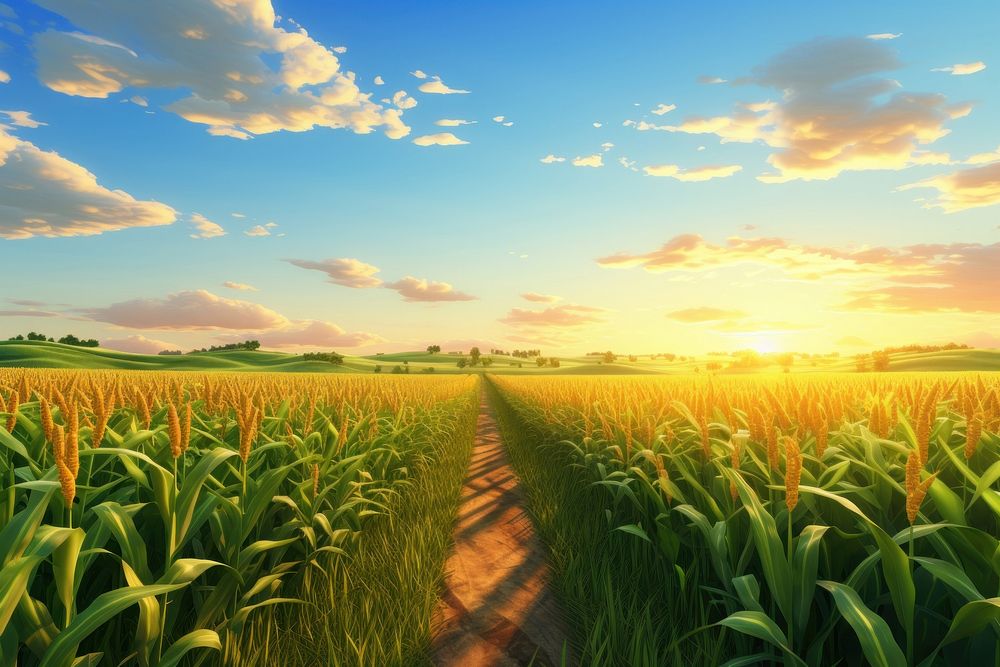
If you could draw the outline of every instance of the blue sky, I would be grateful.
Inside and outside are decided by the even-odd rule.
[[[996,3],[840,3],[823,7],[778,2],[763,12],[748,3],[279,3],[271,30],[247,18],[272,6],[267,1],[237,1],[228,15],[211,2],[175,2],[170,20],[145,21],[111,0],[91,4],[81,18],[67,1],[9,2],[0,39],[0,109],[26,111],[44,126],[6,123],[4,132],[43,151],[52,151],[140,202],[161,202],[174,212],[172,222],[82,236],[50,221],[48,232],[24,238],[24,220],[85,214],[0,204],[5,299],[36,305],[0,304],[1,333],[11,335],[34,328],[59,336],[68,330],[142,350],[166,343],[184,348],[251,333],[279,348],[317,347],[361,352],[422,347],[436,341],[459,348],[479,341],[504,347],[541,347],[555,353],[613,347],[621,352],[751,347],[810,351],[958,338],[997,346],[999,308],[983,294],[999,283],[997,160],[968,158],[997,151],[1000,144]],[[197,78],[203,73],[175,65],[184,49],[206,47],[213,55],[204,66],[206,78],[229,57],[282,76],[285,45],[248,52],[228,39],[249,29],[285,41],[304,27],[310,45],[334,59],[336,74],[298,88],[319,91],[346,72],[355,72],[358,94],[369,93],[380,114],[395,107],[380,100],[404,89],[417,105],[401,111],[409,134],[396,138],[319,126],[305,132],[205,122],[174,111],[192,92],[232,110],[256,102],[220,102],[222,69],[210,81]],[[408,276],[449,285],[465,299],[331,283],[323,273],[284,260],[351,260],[380,269],[376,277],[387,285]],[[798,147],[789,131],[840,113],[834,156],[786,170],[784,183],[761,183],[769,158]],[[746,141],[684,130],[687,119],[738,117],[737,104],[772,102],[777,130],[754,127]],[[795,95],[739,77],[755,77],[789,49],[805,49]],[[857,60],[865,74],[838,81],[834,96],[808,89],[815,70]],[[699,235],[703,242],[656,266],[644,259],[627,268],[604,257],[629,254],[631,265],[681,235]],[[844,87],[864,81],[899,82],[860,102],[856,137]],[[866,153],[885,136],[900,142],[900,149],[862,168],[845,155]],[[39,171],[31,187],[69,208],[82,206]],[[942,95],[932,113],[890,100],[896,92]],[[899,187],[975,170],[976,186]],[[448,131],[468,143],[463,145],[414,145],[414,138]],[[219,236],[192,239],[194,213],[222,226]],[[727,243],[726,238],[781,239],[782,245],[755,246],[751,254]],[[425,94],[417,89],[437,77],[468,94]],[[740,168],[729,175],[701,180],[697,170],[708,167]],[[971,74],[931,71],[956,65],[984,65]],[[941,136],[921,144],[906,124]],[[240,318],[256,304],[278,317]],[[601,157],[602,167],[572,166],[574,158]],[[972,295],[945,306],[938,290]],[[100,63],[99,85],[77,63]],[[210,135],[206,128],[222,127],[247,139]],[[442,118],[477,122],[448,128],[435,125]],[[625,120],[674,128],[640,131]],[[560,297],[551,301],[526,301],[525,292]],[[224,281],[253,285],[257,292],[223,287]],[[963,199],[950,213],[940,207],[947,197]],[[830,53],[818,53],[822,38],[837,40]],[[661,103],[677,107],[661,116],[650,112]],[[859,253],[867,247],[888,250],[877,258]],[[726,83],[699,83],[700,76],[726,78]],[[893,67],[878,67],[879,58],[897,58]],[[27,175],[0,181],[20,187]],[[245,235],[258,224],[270,235]]]

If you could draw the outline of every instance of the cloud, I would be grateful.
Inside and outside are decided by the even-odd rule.
[[[847,288],[848,300],[842,307],[849,310],[875,310],[895,312],[929,312],[944,311],[1000,313],[1000,300],[994,296],[1000,292],[1000,244],[986,245],[968,243],[924,244],[895,247],[880,246],[843,249],[831,247],[800,245],[781,238],[751,238],[731,237],[723,244],[713,244],[695,234],[683,234],[675,237],[656,250],[642,254],[620,253],[597,259],[600,267],[623,269],[641,267],[651,273],[674,272],[701,272],[743,265],[756,265],[778,270],[797,280],[814,281],[835,279]]]
[[[4,193],[0,203],[0,238],[21,239],[36,237],[59,237],[88,236],[135,227],[146,227],[168,225],[174,222],[177,216],[173,208],[159,202],[138,200],[122,190],[110,190],[99,184],[95,175],[80,165],[64,158],[57,153],[42,150],[30,142],[19,139],[0,124],[0,192]]]
[[[438,76],[434,76],[431,80],[424,83],[417,88],[422,92],[430,94],[467,94],[471,91],[459,89],[453,89],[447,86]]]
[[[375,276],[381,270],[377,267],[354,258],[331,258],[319,261],[314,261],[298,259],[290,259],[285,261],[301,268],[320,271],[328,275],[328,282],[351,288],[371,288],[380,286],[383,282]]]
[[[144,97],[137,95],[135,95],[128,99],[131,102],[136,105],[144,108],[148,107],[148,100]]]
[[[651,110],[651,113],[660,116],[664,115],[676,109],[676,105],[672,104],[668,104],[660,103],[655,108]]]
[[[444,127],[454,127],[466,125],[476,124],[478,121],[471,120],[455,119],[440,119],[433,124]]]
[[[0,110],[0,114],[5,114],[13,125],[28,128],[35,128],[47,125],[46,123],[33,119],[30,112],[18,110]]]
[[[188,331],[230,329],[243,329],[262,330],[285,326],[289,323],[285,317],[266,307],[249,302],[217,296],[205,290],[194,290],[174,293],[162,298],[139,298],[116,303],[106,307],[85,309],[79,311],[86,317],[92,320],[140,330],[150,329]]]
[[[925,204],[925,208],[940,208],[946,213],[953,213],[973,208],[989,206],[1000,204],[1000,161],[986,165],[962,170],[902,186],[898,190],[909,190],[919,188],[931,188],[937,190],[937,198]]]
[[[0,317],[39,317],[43,318],[54,317],[59,317],[63,315],[56,312],[29,309],[27,310],[0,310]]]
[[[601,314],[605,312],[604,309],[574,304],[554,306],[537,311],[515,308],[511,309],[507,315],[499,320],[502,323],[521,328],[571,328],[580,327],[605,321]]]
[[[380,129],[396,140],[410,133],[399,109],[383,108],[358,88],[353,72],[344,71],[335,52],[310,37],[306,30],[289,21],[287,30],[268,0],[235,0],[224,2],[181,0],[144,6],[128,0],[40,0],[39,4],[59,14],[83,32],[69,32],[51,29],[36,34],[33,42],[41,83],[62,94],[101,99],[130,88],[185,91],[165,108],[191,122],[208,126],[213,134],[241,138],[280,131],[307,131],[316,127],[345,128],[362,135]]]
[[[666,314],[669,319],[687,323],[694,323],[715,322],[723,320],[731,320],[745,318],[748,314],[739,310],[730,310],[711,307],[697,307],[673,311]]]
[[[174,349],[178,347],[171,343],[155,339],[148,338],[142,335],[128,335],[124,338],[104,339],[100,341],[102,348],[137,354],[156,354],[163,350]]]
[[[189,237],[199,239],[206,239],[213,238],[225,235],[226,231],[218,224],[208,219],[200,213],[195,213],[191,215],[191,222],[198,231]]]
[[[986,69],[985,63],[981,61],[971,62],[973,63],[957,64],[950,66],[931,69],[934,72],[946,72],[956,76],[963,76],[977,73]]]
[[[983,164],[987,164],[1000,161],[1000,146],[995,151],[974,154],[965,160],[965,164],[976,165]]]
[[[683,170],[677,165],[666,164],[643,167],[643,171],[648,175],[659,177],[667,177],[686,182],[700,182],[718,178],[727,178],[742,170],[742,166],[736,165],[706,166]]]
[[[477,297],[455,290],[451,284],[444,282],[439,282],[416,278],[411,276],[407,276],[397,281],[383,284],[385,288],[395,290],[403,297],[404,301],[413,302],[447,302],[476,300]]]
[[[693,134],[714,134],[724,142],[760,142],[773,149],[766,161],[777,171],[758,177],[765,183],[780,183],[792,180],[828,180],[846,171],[882,169],[898,170],[920,163],[926,156],[922,148],[949,134],[944,124],[971,112],[970,104],[949,104],[944,95],[903,91],[896,80],[878,76],[902,66],[888,43],[857,37],[842,38],[820,38],[789,48],[754,70],[751,82],[780,92],[781,102],[740,103],[732,115],[688,118],[678,125],[655,125],[643,122],[626,121],[638,130],[655,130]]]
[[[380,336],[366,332],[348,332],[336,324],[329,322],[314,320],[295,321],[284,328],[258,333],[249,332],[244,334],[222,337],[226,342],[236,342],[251,338],[259,340],[263,348],[323,348],[327,349],[342,348],[351,348],[386,341]]]
[[[601,149],[605,152],[609,151],[611,149],[615,147],[614,143],[609,142],[605,142],[601,144]]]
[[[420,136],[413,139],[413,143],[419,146],[431,146],[435,145],[444,146],[464,145],[470,143],[459,138],[452,133],[448,132],[439,133]]]
[[[373,78],[373,83],[378,86],[384,85],[384,79],[379,75],[378,75]]]
[[[554,303],[562,299],[559,296],[542,294],[533,292],[527,292],[520,295],[525,300],[533,302],[546,303]]]
[[[493,117],[492,120],[497,123],[503,123],[506,117],[502,115],[498,115]]]
[[[715,324],[710,325],[710,329],[722,333],[732,335],[765,334],[788,334],[818,328],[814,325],[794,323],[784,321],[762,320],[741,320],[728,320]]]
[[[266,237],[271,236],[271,231],[267,226],[261,225],[255,225],[249,229],[244,231],[244,235],[250,237]]]
[[[591,123],[594,128],[600,128],[604,125],[600,122],[595,121],[595,122]]]
[[[603,156],[600,154],[594,154],[587,156],[577,156],[572,161],[572,165],[576,167],[585,167],[598,168],[603,167]]]
[[[421,79],[426,79],[428,75],[424,72],[418,69],[414,71],[410,73],[410,74],[416,78]]]
[[[259,291],[257,288],[249,284],[232,281],[226,281],[222,283],[224,287],[235,290],[240,291]]]
[[[898,38],[902,36],[902,33],[876,33],[867,35],[866,38],[872,40],[893,40]]]
[[[697,78],[697,82],[701,84],[710,85],[717,85],[727,83],[726,79],[716,76],[702,75]]]
[[[548,164],[565,162],[566,158],[564,157],[560,157],[550,153],[539,161],[544,164]]]
[[[11,77],[6,71],[0,70],[0,84],[5,84],[11,82]]]
[[[418,102],[413,98],[409,96],[405,90],[400,90],[395,93],[392,98],[392,102],[398,109],[407,110],[417,106]]]
[[[242,213],[236,212],[234,212],[230,214],[233,218],[242,219],[246,217],[246,215]]]

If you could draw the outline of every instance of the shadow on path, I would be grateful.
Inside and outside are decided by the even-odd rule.
[[[509,466],[491,407],[482,393],[476,440],[454,532],[455,545],[446,565],[445,589],[435,617],[435,637],[432,650],[433,664],[444,667],[558,666],[567,635],[559,608],[548,586],[549,573],[543,546],[535,535],[529,518],[525,513],[517,479]]]

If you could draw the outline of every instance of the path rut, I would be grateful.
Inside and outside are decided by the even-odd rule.
[[[548,585],[549,573],[544,550],[525,511],[517,479],[509,465],[491,407],[482,392],[475,445],[464,486],[454,537],[455,544],[446,566],[445,590],[436,614],[432,660],[440,667],[499,667],[533,665],[538,667],[559,665],[567,634],[560,610]]]

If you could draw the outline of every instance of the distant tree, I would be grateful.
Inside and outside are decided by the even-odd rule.
[[[560,367],[560,361],[559,359],[555,357],[551,357],[548,361],[548,366],[556,368]]]
[[[884,350],[872,353],[872,366],[874,371],[881,372],[889,371],[890,357],[889,352]]]
[[[715,361],[706,363],[706,370],[711,371],[717,371],[722,369],[722,363]]]
[[[468,364],[467,360],[463,357],[458,359],[457,364],[458,368],[465,368]]]
[[[403,367],[399,365],[395,365],[397,366],[394,366],[391,372],[394,374],[400,374],[404,373]]]
[[[427,352],[432,355],[441,351],[441,349],[440,345],[429,345],[426,349]]]
[[[181,350],[161,350],[156,354],[166,356],[178,356],[183,354]]]
[[[546,365],[546,359],[542,357],[538,357],[535,359],[537,367],[542,367]]]
[[[408,374],[410,371],[409,362],[407,361],[403,361],[403,372]]]
[[[629,354],[628,359],[630,362],[634,362],[638,361],[638,357],[634,355],[630,355]]]
[[[494,361],[493,357],[489,356],[480,358],[480,362],[483,367],[488,367],[492,365]]]
[[[870,359],[869,355],[861,354],[855,355],[855,364],[856,372],[866,372],[870,371]]]
[[[375,365],[373,369],[374,374],[375,373],[381,373],[383,369],[384,368],[380,365]]]
[[[436,368],[432,367],[426,367],[422,369],[422,372],[427,373],[434,373]]]
[[[794,354],[791,353],[779,354],[776,359],[778,364],[785,369],[790,369],[794,362]]]
[[[602,358],[605,363],[612,363],[616,361],[618,357],[614,353],[610,351],[603,352]]]
[[[24,336],[21,334],[19,334],[15,336],[8,339],[11,341],[21,341],[25,340]]]
[[[314,353],[304,353],[302,356],[304,361],[323,361],[331,363],[331,364],[340,365],[344,363],[344,356],[334,352],[325,353],[321,352],[316,352]]]
[[[481,353],[478,347],[473,347],[470,349],[469,356],[471,357],[471,361],[470,365],[474,366],[478,363],[481,356]]]
[[[32,331],[27,334],[27,340],[32,341],[44,341],[48,340],[46,336],[42,334]]]

